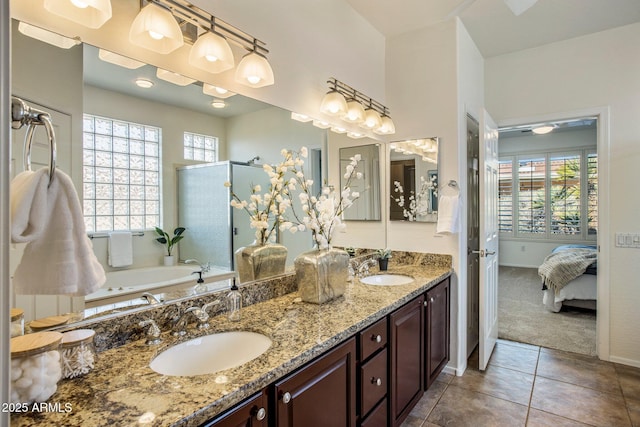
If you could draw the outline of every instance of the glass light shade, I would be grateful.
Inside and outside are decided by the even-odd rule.
[[[110,0],[44,0],[44,8],[51,13],[86,27],[94,29],[100,28],[104,23],[112,17],[112,9]]]
[[[237,82],[254,88],[258,88],[274,84],[274,78],[273,71],[267,59],[262,55],[252,51],[243,57],[236,69],[235,78]]]
[[[145,65],[145,63],[111,52],[103,49],[99,49],[98,57],[102,60],[125,68],[132,69],[137,69]]]
[[[230,47],[226,39],[218,34],[211,32],[206,32],[199,37],[190,50],[189,59],[190,64],[205,71],[212,73],[219,73],[233,68],[234,64],[234,57]]]
[[[235,95],[237,94],[226,89],[220,87],[205,83],[203,83],[203,93],[209,95],[225,99]]]
[[[23,34],[27,36],[41,41],[63,49],[68,49],[81,43],[79,40],[69,38],[47,30],[22,22],[20,22],[17,29]]]
[[[541,134],[545,134],[549,133],[554,130],[555,127],[550,125],[543,125],[545,126],[540,126],[532,129],[532,131],[533,133],[541,135]]]
[[[308,122],[313,120],[312,118],[307,115],[299,113],[293,112],[291,112],[291,119],[301,122]]]
[[[326,129],[331,127],[331,124],[325,121],[321,120],[313,120],[312,125],[321,129]]]
[[[356,139],[362,138],[366,136],[365,134],[359,132],[355,132],[352,131],[348,132],[347,131],[347,136],[351,138]]]
[[[187,77],[177,73],[162,69],[158,68],[156,74],[158,78],[180,86],[186,86],[195,82],[196,80]]]
[[[336,133],[341,134],[347,133],[347,130],[344,128],[340,126],[332,125],[330,129],[332,131]]]
[[[383,135],[394,134],[395,132],[395,125],[391,118],[387,115],[383,115],[381,118],[381,124],[378,128],[374,129],[374,132],[378,134]]]
[[[373,130],[378,128],[382,125],[382,121],[380,116],[377,111],[371,108],[367,108],[365,112],[365,120],[360,126],[364,128]]]
[[[129,35],[129,39],[131,43],[137,46],[163,54],[167,54],[183,46],[184,42],[181,30],[174,16],[166,9],[154,3],[150,3],[141,9],[131,25]]]
[[[332,116],[336,116],[341,117],[345,115],[347,111],[347,104],[344,96],[340,93],[334,90],[333,90],[324,95],[320,107],[320,111],[325,114]]]
[[[365,111],[361,103],[355,100],[356,99],[352,99],[347,102],[347,107],[346,112],[342,118],[344,120],[348,122],[353,123],[359,124],[365,121]]]

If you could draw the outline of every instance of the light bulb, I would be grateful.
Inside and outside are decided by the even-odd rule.
[[[78,0],[71,0],[71,3],[75,6],[81,9],[84,9],[88,7],[88,4],[82,1]]]
[[[154,39],[155,40],[161,40],[165,37],[163,35],[157,32],[153,31],[149,30],[151,31],[148,31],[150,37]]]
[[[206,55],[205,57],[207,61],[212,62],[214,62],[218,60],[218,58],[216,56],[212,55]]]
[[[259,76],[247,76],[247,81],[248,79],[249,83],[254,84],[254,85],[259,83],[261,79]]]

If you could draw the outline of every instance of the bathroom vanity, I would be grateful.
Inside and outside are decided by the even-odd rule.
[[[349,426],[400,425],[427,388],[447,363],[449,355],[449,315],[450,263],[434,261],[431,255],[397,257],[389,272],[414,277],[414,283],[395,286],[375,286],[363,284],[357,279],[350,283],[342,297],[322,305],[299,302],[297,291],[243,308],[241,322],[229,322],[225,316],[212,317],[210,330],[204,332],[191,328],[186,338],[175,338],[165,331],[162,335],[163,342],[155,347],[139,340],[100,353],[94,371],[81,379],[62,381],[50,402],[70,403],[70,412],[61,412],[12,414],[12,425],[22,426],[38,424],[76,426],[112,424],[116,425],[255,426]],[[207,375],[187,376],[167,376],[156,373],[148,366],[156,355],[180,342],[202,335],[233,330],[258,332],[272,339],[272,346],[260,356],[240,366]]]

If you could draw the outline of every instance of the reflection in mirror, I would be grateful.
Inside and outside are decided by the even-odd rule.
[[[437,222],[438,200],[438,137],[392,142],[390,146],[390,207],[389,216],[390,220],[397,220],[427,222]]]
[[[80,197],[84,198],[83,147],[85,141],[82,116],[87,114],[161,128],[160,195],[160,216],[163,229],[172,230],[179,225],[177,198],[176,169],[184,166],[202,164],[208,158],[206,153],[190,146],[193,158],[186,158],[185,132],[216,137],[218,143],[217,160],[233,159],[242,162],[274,163],[279,160],[281,148],[298,149],[304,144],[314,153],[323,149],[326,131],[292,121],[288,111],[238,95],[225,98],[226,108],[214,108],[211,96],[204,95],[202,85],[198,83],[180,87],[157,79],[154,67],[146,66],[131,71],[98,59],[98,48],[81,44],[67,50],[57,48],[25,36],[17,31],[17,21],[12,36],[12,92],[37,107],[52,113],[58,139],[58,167],[71,176]],[[209,272],[203,274],[207,292],[214,291],[220,278],[230,275],[230,267],[220,259],[205,257],[185,266],[187,257],[178,243],[179,265],[175,266],[178,277],[169,279],[162,264],[164,247],[156,242],[154,231],[145,224],[143,235],[133,237],[133,264],[125,269],[108,266],[107,238],[93,238],[94,252],[109,275],[122,272],[135,276],[144,268],[155,269],[143,273],[146,279],[159,271],[162,279],[149,288],[128,282],[129,278],[119,277],[102,290],[103,296],[77,297],[40,295],[34,296],[12,294],[12,305],[25,309],[25,321],[72,312],[72,320],[83,316],[123,310],[151,302],[139,296],[148,291],[160,300],[171,297],[172,291],[180,288],[191,294],[205,290],[196,286],[197,275],[191,274],[209,264]],[[285,236],[282,241],[289,249],[290,259],[311,247],[311,240],[307,233],[299,233],[294,236]],[[12,272],[19,263],[24,249],[23,245],[12,245],[10,259]],[[21,159],[23,136],[14,131],[12,151],[14,159]],[[214,239],[229,240],[233,238],[231,224],[225,221],[224,229]],[[143,77],[155,83],[152,88],[145,89],[133,85],[136,77]],[[13,174],[20,172],[21,161],[13,160]],[[203,237],[187,230],[185,235],[194,241]],[[245,215],[234,222],[234,227],[241,227],[241,221],[249,222]],[[224,180],[209,186],[224,188]],[[110,144],[116,136],[101,138]],[[47,68],[42,67],[42,58],[46,58]],[[38,155],[34,152],[34,162],[38,164]],[[320,169],[309,172],[319,176]],[[109,230],[96,229],[103,235]],[[107,204],[113,206],[113,196]]]
[[[340,148],[340,171],[344,171],[351,160],[356,154],[360,154],[361,160],[358,166],[358,170],[363,174],[361,179],[353,180],[351,184],[352,191],[357,191],[360,195],[350,207],[343,214],[345,220],[371,220],[378,221],[381,219],[380,206],[380,165],[379,144],[372,144],[353,147]],[[340,180],[340,188],[345,188],[345,178],[341,173]]]

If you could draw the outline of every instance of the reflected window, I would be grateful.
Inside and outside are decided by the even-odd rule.
[[[161,207],[160,190],[161,163],[160,150],[162,130],[157,127],[122,121],[85,114],[83,122],[83,198],[84,218],[87,232],[122,230],[137,230],[150,229],[159,224]]]
[[[205,162],[209,162],[209,163],[218,161],[218,138],[216,137],[210,136],[187,132],[184,132],[184,160],[192,160]]]

